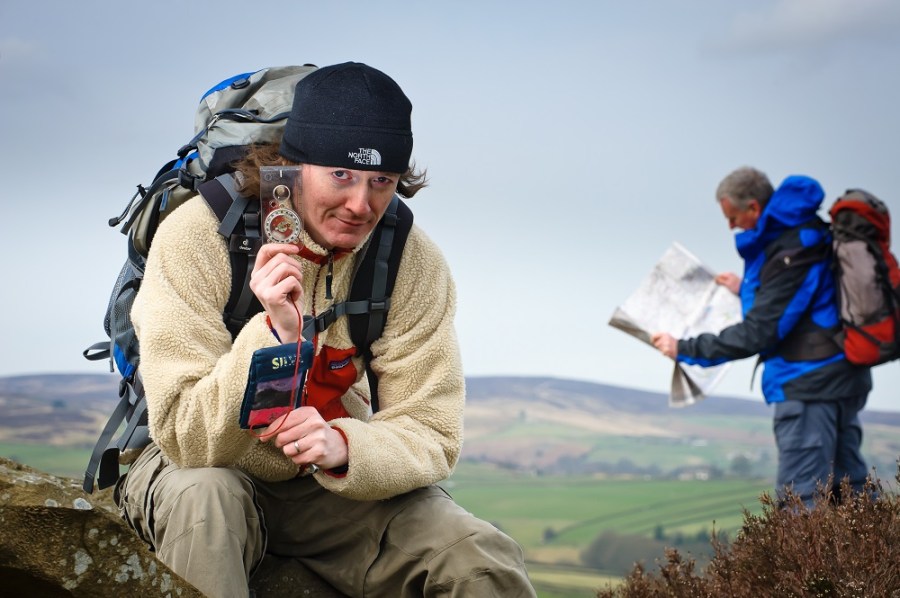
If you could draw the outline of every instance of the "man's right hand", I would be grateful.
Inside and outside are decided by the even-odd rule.
[[[270,243],[262,246],[257,254],[249,286],[262,305],[279,337],[284,344],[300,341],[300,322],[297,317],[303,313],[303,302],[302,275],[299,262],[293,257],[301,251],[296,245],[288,244]]]
[[[741,278],[735,274],[730,272],[726,272],[717,275],[714,280],[718,284],[725,287],[734,294],[738,295],[740,291]]]
[[[678,341],[674,337],[667,333],[661,332],[656,332],[651,335],[651,342],[658,350],[671,359],[675,359],[677,356],[677,345]]]

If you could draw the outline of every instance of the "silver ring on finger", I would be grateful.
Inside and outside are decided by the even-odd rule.
[[[301,451],[298,442],[298,440],[294,440],[293,442],[293,446],[295,449],[297,454],[300,454]]]

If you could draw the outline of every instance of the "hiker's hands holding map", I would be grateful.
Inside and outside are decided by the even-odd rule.
[[[283,343],[293,343],[299,341],[302,323],[303,303],[302,275],[299,262],[293,257],[301,251],[297,245],[290,244],[270,243],[262,246],[257,254],[249,286],[262,305],[270,320],[270,324],[277,334],[277,338]]]
[[[677,354],[677,339],[692,337],[705,332],[717,333],[724,328],[741,320],[740,302],[735,293],[739,288],[740,278],[730,273],[716,275],[678,243],[673,243],[639,287],[614,313],[609,322],[611,326],[618,328],[658,349],[673,360]],[[719,381],[727,369],[728,364],[705,368],[675,362],[669,400],[670,406],[682,406],[692,404],[705,397]]]

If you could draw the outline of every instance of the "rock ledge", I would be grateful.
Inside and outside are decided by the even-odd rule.
[[[109,489],[88,495],[83,492],[78,480],[56,477],[0,456],[0,587],[11,596],[69,597],[128,596],[201,597],[199,591],[156,559],[149,547],[119,518]],[[344,597],[296,560],[267,556],[251,583],[259,598],[278,598],[300,595],[309,598],[340,598]]]

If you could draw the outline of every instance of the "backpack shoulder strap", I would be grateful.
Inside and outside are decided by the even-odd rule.
[[[261,244],[258,203],[242,195],[237,191],[234,176],[230,174],[223,174],[200,185],[198,191],[220,221],[218,232],[228,242],[232,273],[230,297],[224,311],[223,318],[227,327],[234,338],[253,315],[262,311],[262,306],[249,287],[249,283],[256,255]]]
[[[767,260],[760,272],[760,281],[765,282],[789,270],[794,270],[798,268],[807,268],[813,264],[824,261],[829,262],[833,259],[831,241],[824,241],[807,247],[795,247],[779,252]]]
[[[373,413],[378,410],[377,379],[369,366],[371,358],[371,343],[382,335],[404,247],[413,223],[413,213],[403,201],[395,195],[373,234],[359,265],[350,290],[348,304],[364,303],[367,309],[363,312],[348,309],[350,334],[358,352],[364,357],[371,391]]]
[[[788,361],[809,361],[826,359],[841,352],[841,346],[835,337],[840,331],[840,324],[828,328],[824,328],[816,324],[809,313],[804,313],[796,325],[778,345],[777,354]],[[794,272],[793,276],[797,277],[797,269],[809,269],[813,264],[824,262],[828,268],[833,268],[833,252],[830,235],[823,238],[821,242],[805,247],[793,247],[777,253],[766,262],[760,272],[760,282],[764,283],[787,272]],[[759,358],[756,367],[764,360]]]

